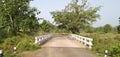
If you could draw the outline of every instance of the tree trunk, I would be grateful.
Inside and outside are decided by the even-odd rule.
[[[10,14],[9,13],[10,22],[11,20],[12,32],[15,36],[16,35],[16,31],[17,33],[15,25],[14,20]]]

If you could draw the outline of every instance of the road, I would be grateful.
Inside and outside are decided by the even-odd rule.
[[[86,50],[86,47],[78,42],[74,40],[69,39],[67,36],[56,36],[58,37],[54,37],[47,42],[43,45],[42,44],[42,48],[39,50],[32,52],[24,52],[24,54],[22,54],[22,57],[96,57],[88,50]]]

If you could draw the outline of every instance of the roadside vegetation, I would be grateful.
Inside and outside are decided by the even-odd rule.
[[[120,41],[117,39],[120,39],[120,34],[114,33],[101,33],[103,34],[99,33],[93,32],[95,33],[81,33],[79,34],[87,37],[93,38],[93,48],[92,49],[93,53],[94,53],[99,57],[103,57],[105,54],[105,50],[108,50],[108,56],[111,57],[119,57],[120,55],[119,56],[120,52],[120,49],[119,51],[120,46],[118,45],[120,45]]]
[[[14,57],[19,53],[23,51],[31,50],[35,50],[41,47],[34,45],[34,32],[35,34],[37,30],[38,32],[39,24],[38,20],[40,20],[35,16],[41,13],[35,8],[33,8],[29,6],[30,0],[0,0],[0,13],[1,11],[0,16],[0,49],[4,50],[3,51],[3,56],[6,57]],[[15,54],[13,48],[16,47],[17,51],[16,49],[16,53]]]
[[[83,36],[89,37],[94,39],[93,42],[94,45],[91,51],[92,51],[99,57],[103,57],[104,55],[104,51],[107,50],[108,50],[109,54],[108,52],[109,57],[120,57],[120,25],[113,27],[109,24],[103,25],[105,26],[97,27],[92,27],[92,23],[97,21],[97,19],[100,19],[100,14],[97,12],[99,11],[101,7],[100,6],[96,7],[90,7],[90,6],[87,1],[88,0],[82,0],[80,5],[78,2],[78,0],[72,0],[65,8],[60,11],[54,11],[50,12],[52,16],[54,19],[55,24],[54,25],[48,21],[44,19],[42,19],[43,21],[41,24],[37,21],[40,21],[40,18],[38,18],[35,16],[40,14],[40,11],[33,7],[33,8],[29,6],[29,5],[31,1],[29,0],[10,0],[8,1],[4,0],[0,0],[0,5],[3,5],[1,6],[0,7],[0,49],[2,49],[4,51],[3,56],[6,57],[14,57],[18,54],[24,51],[33,51],[39,49],[40,47],[34,44],[34,37],[42,34],[51,33],[70,33],[79,34]],[[16,47],[17,49],[15,54],[13,48]]]
[[[97,12],[99,11],[100,7],[89,7],[87,0],[83,0],[82,3],[83,4],[78,4],[78,0],[72,0],[72,2],[67,5],[62,11],[55,11],[51,12],[52,15],[55,20],[56,24],[59,24],[58,28],[64,30],[64,32],[68,33],[72,33],[79,34],[83,36],[89,37],[94,39],[93,41],[94,47],[93,45],[92,51],[97,55],[95,56],[102,57],[103,57],[105,53],[105,50],[108,50],[108,56],[111,57],[120,57],[120,43],[119,38],[120,40],[120,33],[119,35],[120,30],[120,26],[119,25],[115,27],[113,27],[109,24],[103,25],[105,26],[97,27],[92,27],[91,24],[96,21],[100,18],[100,16]]]

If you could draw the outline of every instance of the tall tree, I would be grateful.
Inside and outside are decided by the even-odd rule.
[[[97,21],[95,20],[101,16],[98,14],[97,15],[97,11],[98,11],[100,7],[89,7],[87,0],[82,0],[82,3],[80,4],[78,4],[78,0],[72,0],[71,3],[70,3],[65,7],[66,8],[61,11],[57,11],[51,12],[52,15],[55,20],[55,22],[61,26],[64,26],[62,27],[72,32],[73,33],[79,32],[79,30],[83,28],[85,26],[87,26],[91,24],[91,23]]]
[[[29,5],[30,1],[33,1],[31,0],[0,0],[0,14],[1,20],[0,21],[2,21],[2,25],[0,26],[6,26],[6,25],[10,27],[10,29],[9,30],[16,34],[17,31],[23,30],[24,27],[24,29],[27,28],[31,28],[29,27],[33,25],[30,24],[34,24],[32,23],[37,24],[38,24],[38,21],[35,15],[41,13],[39,12],[38,11],[36,8],[31,8]]]

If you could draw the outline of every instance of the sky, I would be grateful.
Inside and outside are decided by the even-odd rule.
[[[100,19],[99,19],[95,22],[93,24],[94,27],[103,26],[106,24],[111,24],[113,26],[117,26],[119,24],[118,19],[120,15],[120,0],[88,0],[88,1],[90,5],[90,6],[94,7],[101,6],[100,11],[97,12],[101,15]],[[64,9],[65,6],[68,5],[69,2],[70,4],[71,0],[35,0],[31,2],[30,5],[31,7],[35,7],[40,11],[41,11],[40,15],[37,17],[43,18],[51,22],[55,21],[54,20],[51,15],[50,12],[55,11],[61,10]],[[78,0],[80,1],[82,0]]]

